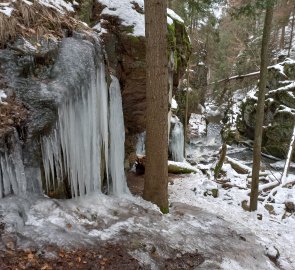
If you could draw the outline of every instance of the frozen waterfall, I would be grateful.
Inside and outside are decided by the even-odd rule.
[[[58,122],[54,131],[50,136],[43,138],[42,145],[43,160],[47,193],[51,188],[55,189],[64,179],[68,179],[71,189],[72,197],[83,196],[93,192],[101,192],[103,183],[104,172],[106,172],[108,191],[117,195],[125,192],[127,189],[124,170],[124,147],[125,135],[122,106],[122,101],[119,83],[115,77],[112,77],[112,82],[110,86],[110,108],[108,108],[108,94],[105,76],[104,66],[100,65],[96,74],[92,74],[92,78],[89,87],[85,86],[80,97],[76,96],[63,105],[59,111]],[[110,176],[112,180],[112,185],[108,184]],[[110,150],[109,147],[109,129],[110,131]]]
[[[176,121],[174,126],[171,132],[169,147],[169,150],[172,156],[172,158],[175,162],[176,161],[182,162],[184,159],[184,137],[183,126],[181,122],[180,121]]]
[[[118,79],[112,75],[112,81],[110,87],[110,113],[109,118],[110,140],[110,161],[109,166],[112,183],[112,190],[113,194],[118,195],[124,193],[128,190],[126,184],[124,168],[124,158],[125,152],[124,148],[125,136],[124,120],[123,115],[122,100],[120,86]]]

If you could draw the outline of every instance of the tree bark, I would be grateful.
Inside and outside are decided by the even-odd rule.
[[[261,53],[261,59],[260,76],[259,89],[256,114],[255,133],[254,143],[253,150],[253,161],[252,178],[250,200],[250,211],[256,211],[257,209],[258,196],[259,186],[259,177],[261,157],[262,130],[264,115],[265,91],[267,81],[267,69],[269,60],[268,53],[268,47],[270,39],[272,18],[273,16],[273,5],[270,4],[267,8],[265,18],[263,33]]]
[[[285,46],[285,26],[282,26],[281,33],[280,45],[280,49],[283,50]]]
[[[187,84],[186,93],[185,108],[185,112],[184,129],[184,143],[184,158],[186,158],[186,152],[185,148],[187,139],[188,130],[188,126],[189,118],[188,120],[189,102],[189,92],[190,76],[189,78],[190,72],[190,65],[188,61],[187,68]]]
[[[291,29],[290,38],[288,52],[288,57],[290,57],[290,53],[292,48],[293,38],[294,32],[295,16],[295,12],[293,12],[293,15],[291,25]]]
[[[167,44],[167,1],[159,0],[147,0],[144,5],[145,9],[146,43],[146,99],[147,103],[146,118],[146,157],[145,180],[143,198],[152,202],[159,206],[163,213],[168,213],[168,148],[168,67]]]
[[[215,181],[217,179],[219,175],[225,160],[226,156],[227,148],[227,144],[225,143],[223,143],[222,148],[220,152],[220,157],[218,162],[215,167],[214,172],[214,177]]]

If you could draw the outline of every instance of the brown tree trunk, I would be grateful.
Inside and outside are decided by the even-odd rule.
[[[291,29],[290,38],[288,52],[288,57],[290,57],[290,53],[292,48],[293,38],[294,32],[295,16],[295,12],[293,12],[292,22],[291,25]]]
[[[186,149],[186,143],[188,135],[188,126],[189,118],[188,114],[189,110],[189,93],[190,77],[189,78],[190,72],[190,65],[188,61],[187,68],[187,84],[186,93],[185,108],[185,112],[184,129],[184,154],[184,158],[186,158],[186,152],[185,147]]]
[[[265,91],[267,82],[268,64],[269,60],[268,53],[268,47],[270,39],[272,18],[273,16],[273,6],[269,5],[266,10],[265,20],[264,25],[262,43],[261,54],[261,58],[260,77],[258,98],[257,105],[256,117],[255,130],[255,136],[253,150],[253,161],[252,178],[250,200],[250,211],[256,211],[257,209],[258,194],[259,184],[259,177],[261,157],[262,130],[264,115]]]
[[[146,157],[145,180],[143,198],[157,204],[163,213],[168,213],[169,210],[168,205],[168,67],[167,44],[167,19],[166,14],[167,6],[167,2],[162,0],[147,0],[144,5],[145,9],[146,43],[146,99],[147,103],[146,118]]]
[[[285,26],[282,26],[281,33],[280,45],[280,49],[284,49],[285,45]]]

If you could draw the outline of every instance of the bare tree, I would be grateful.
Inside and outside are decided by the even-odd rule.
[[[252,179],[250,199],[250,211],[257,211],[257,206],[259,187],[259,177],[261,157],[262,130],[264,115],[265,91],[267,81],[268,66],[269,58],[268,53],[268,49],[270,38],[272,21],[274,8],[272,3],[269,4],[266,10],[263,33],[261,53],[260,79],[259,85],[259,89],[257,105],[256,113],[255,134],[254,144],[253,151],[253,160]]]
[[[288,52],[288,57],[290,57],[290,53],[292,48],[293,40],[294,31],[295,17],[295,10],[293,13],[291,25],[291,29],[290,38]]]
[[[167,45],[167,0],[146,0],[145,5],[146,46],[146,99],[147,103],[146,118],[146,157],[145,180],[143,198],[157,204],[163,213],[169,212],[168,201],[168,111],[168,68]]]

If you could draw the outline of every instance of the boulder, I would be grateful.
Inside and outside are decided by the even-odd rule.
[[[263,128],[262,148],[264,152],[280,158],[286,158],[295,121],[295,60],[287,59],[283,62],[275,65],[268,68],[268,90],[266,94],[265,113]],[[239,132],[244,136],[254,140],[255,119],[257,99],[257,94],[258,88],[254,92],[248,95],[241,105],[241,117],[237,119],[237,127]],[[293,160],[295,159],[295,155],[293,155]]]

